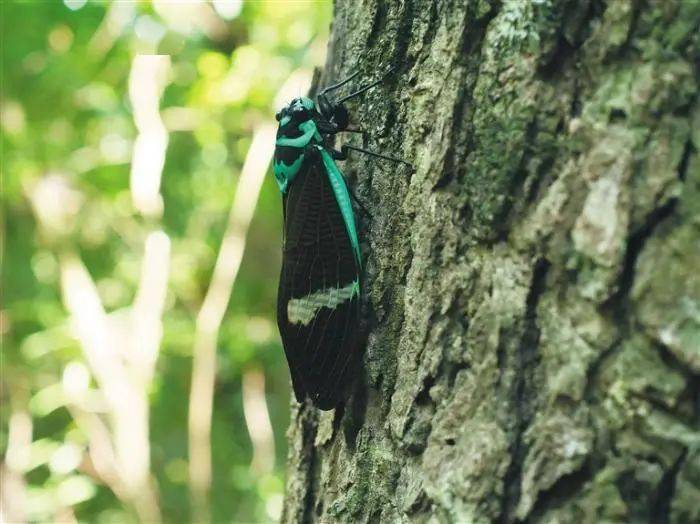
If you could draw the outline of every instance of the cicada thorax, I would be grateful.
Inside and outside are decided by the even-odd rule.
[[[296,99],[276,115],[279,122],[274,157],[274,173],[282,194],[286,192],[287,188],[302,167],[310,147],[314,145],[322,145],[323,141],[315,122],[318,113],[313,102],[305,97],[300,99]]]

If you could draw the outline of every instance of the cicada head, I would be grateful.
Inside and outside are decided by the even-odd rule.
[[[316,113],[316,107],[313,101],[307,97],[294,98],[286,107],[285,107],[276,114],[276,120],[280,123],[280,127],[283,127],[293,122],[296,125],[313,118],[314,113]]]

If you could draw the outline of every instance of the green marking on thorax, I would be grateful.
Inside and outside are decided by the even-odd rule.
[[[303,150],[312,140],[319,143],[323,142],[313,120],[308,120],[299,124],[298,127],[304,134],[295,138],[282,137],[277,139],[276,145],[291,147],[299,149],[298,156],[290,166],[280,161],[275,162],[273,168],[275,177],[281,192],[284,194],[288,186],[296,176],[303,162],[304,158]],[[284,118],[279,125],[282,126],[284,121]]]
[[[307,120],[298,125],[299,128],[304,134],[298,137],[293,138],[285,137],[278,138],[275,145],[278,145],[303,148],[305,146],[314,138],[318,141],[322,140],[317,130],[315,123],[311,120]]]
[[[273,171],[281,192],[284,194],[289,184],[295,177],[302,165],[304,159],[304,155],[302,152],[291,165],[287,165],[282,162],[275,162]]]

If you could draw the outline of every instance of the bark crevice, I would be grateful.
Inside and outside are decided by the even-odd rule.
[[[664,473],[656,490],[655,496],[651,497],[649,508],[649,521],[661,524],[666,524],[670,522],[670,510],[676,486],[677,478],[687,455],[687,449],[684,448],[674,463]]]
[[[529,427],[534,416],[536,407],[533,400],[537,397],[534,376],[535,369],[538,363],[538,342],[540,334],[537,309],[540,298],[545,290],[547,274],[551,264],[546,258],[539,258],[535,263],[531,282],[527,296],[523,330],[517,353],[516,378],[513,401],[514,435],[510,453],[510,463],[503,479],[503,493],[500,522],[514,522],[515,518],[514,513],[520,499],[523,465],[528,449],[523,437]]]

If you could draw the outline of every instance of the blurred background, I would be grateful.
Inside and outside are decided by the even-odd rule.
[[[280,258],[281,200],[269,168],[275,133],[274,113],[287,99],[306,93],[314,67],[323,65],[331,14],[330,2],[248,2],[216,0],[211,2],[58,0],[2,3],[2,165],[2,295],[0,329],[2,335],[0,516],[3,521],[166,522],[262,522],[278,520],[282,507],[290,387],[288,373],[273,318]]]

